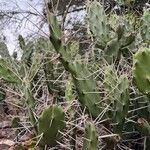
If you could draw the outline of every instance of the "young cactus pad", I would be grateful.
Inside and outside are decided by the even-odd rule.
[[[64,129],[65,125],[65,114],[62,108],[58,106],[54,105],[55,106],[49,106],[43,110],[43,111],[40,117],[39,116],[38,127],[38,132],[39,136],[41,135],[42,137],[39,144],[40,146],[44,146],[46,145],[50,147],[52,147],[56,146],[57,143],[56,143],[58,139],[60,134],[59,135],[59,131],[62,131]]]
[[[133,60],[133,76],[135,80],[137,86],[139,90],[145,94],[150,94],[150,49],[146,48],[142,48],[134,55]]]
[[[93,123],[89,123],[86,125],[84,137],[83,146],[82,150],[97,150],[98,137],[97,134],[96,129]]]

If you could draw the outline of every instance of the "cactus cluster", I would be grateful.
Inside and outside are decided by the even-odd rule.
[[[107,62],[111,64],[111,63],[119,60],[121,56],[121,54],[125,52],[126,54],[128,51],[128,49],[124,49],[127,47],[132,44],[135,40],[135,34],[133,33],[126,33],[125,27],[123,23],[119,23],[118,27],[117,28],[113,28],[108,22],[108,19],[104,11],[104,9],[99,2],[95,1],[94,1],[89,5],[88,14],[88,18],[89,30],[96,43],[96,47],[97,47],[103,50],[104,56]]]
[[[130,69],[132,64],[128,64],[126,60],[122,59],[121,66],[115,63],[122,56],[128,55],[128,52],[135,40],[135,34],[126,30],[125,23],[120,24],[116,27],[111,26],[108,22],[108,18],[105,14],[103,7],[100,3],[95,0],[88,5],[88,18],[89,30],[92,35],[95,46],[98,50],[102,51],[103,54],[99,60],[104,58],[108,62],[102,61],[97,63],[94,59],[87,59],[88,65],[81,59],[74,58],[79,52],[79,43],[65,43],[64,36],[56,17],[48,9],[48,20],[50,32],[50,39],[45,39],[41,38],[35,42],[24,43],[26,42],[20,34],[18,38],[20,47],[23,51],[23,55],[20,62],[12,59],[17,64],[11,64],[8,60],[9,55],[7,51],[0,51],[0,55],[5,58],[0,59],[0,89],[0,100],[4,99],[6,94],[3,90],[3,82],[8,83],[14,83],[15,87],[22,94],[23,106],[25,105],[26,114],[33,130],[34,137],[30,140],[35,140],[32,144],[42,150],[57,147],[57,143],[65,142],[70,143],[69,148],[76,149],[78,134],[83,141],[82,150],[95,150],[99,148],[98,141],[98,133],[96,130],[95,124],[99,124],[102,128],[101,137],[104,142],[107,149],[118,149],[120,145],[128,143],[129,140],[125,137],[135,136],[135,132],[138,134],[139,138],[145,137],[144,149],[149,149],[150,123],[150,66],[150,48],[141,48],[133,56],[133,80],[124,73],[124,71],[128,73],[128,68],[121,68],[125,62]],[[54,101],[48,99],[47,103],[51,102],[54,103],[41,110],[41,116],[35,115],[43,103],[41,99],[38,98],[33,94],[38,93],[36,87],[41,87],[41,82],[44,83],[44,88],[47,83],[48,90]],[[142,36],[144,42],[148,43],[149,33],[148,31],[149,27],[149,13],[145,12],[143,16],[143,24],[141,32]],[[12,127],[17,129],[17,135],[24,126],[21,122],[23,120],[16,116],[12,121]],[[60,102],[56,105],[55,96],[57,95],[63,97],[63,107],[59,106]],[[87,113],[84,111],[80,111],[80,107],[76,101],[73,101],[78,98],[79,101],[83,110],[87,110],[88,114],[83,117],[80,113]],[[54,59],[53,49],[58,53],[59,59]],[[53,84],[56,79],[64,81],[63,82],[62,84]],[[89,123],[89,121],[84,128],[82,125],[89,120],[93,120]],[[67,79],[66,89],[62,86],[66,80]],[[62,133],[65,128],[67,130],[66,134]],[[84,129],[84,137],[81,137],[83,129]],[[98,75],[97,75],[94,71],[98,69]],[[63,71],[65,75],[59,76]],[[136,85],[139,90],[134,87],[134,82]],[[4,43],[2,50],[6,48]],[[102,71],[101,73],[99,70],[100,66]],[[39,80],[39,75],[43,79]],[[59,92],[63,92],[62,96]],[[77,126],[79,122],[81,126]],[[69,136],[69,140],[65,137]],[[92,70],[95,74],[93,76]],[[75,96],[77,92],[78,97]],[[2,47],[0,42],[0,48]]]
[[[58,22],[56,18],[53,14],[49,12],[49,20],[50,36],[50,40],[54,47],[56,51],[56,52],[60,54],[60,56],[59,58],[65,69],[70,72],[73,78],[73,81],[76,87],[78,93],[80,104],[81,102],[82,107],[87,109],[92,116],[96,118],[100,114],[101,110],[99,102],[100,102],[100,96],[98,92],[96,82],[88,69],[84,64],[78,61],[74,61],[73,63],[69,52],[68,51],[67,47],[66,47],[61,39],[61,30],[59,26]]]
[[[24,103],[26,106],[27,112],[27,116],[28,116],[32,126],[34,130],[34,134],[41,138],[36,140],[39,141],[38,145],[43,148],[46,144],[49,148],[50,147],[56,146],[57,140],[59,140],[60,135],[59,131],[62,131],[65,126],[65,116],[64,112],[62,108],[57,106],[50,106],[44,109],[39,119],[34,114],[36,102],[33,95],[32,91],[33,87],[33,83],[39,70],[41,63],[42,59],[40,54],[39,56],[39,53],[35,53],[35,47],[37,48],[36,50],[40,50],[40,47],[34,43],[30,42],[26,45],[25,42],[22,36],[20,34],[19,36],[19,40],[20,48],[24,51],[21,60],[20,68],[14,65],[11,65],[9,62],[4,59],[0,59],[0,79],[6,82],[13,83],[17,83],[18,87],[22,90],[24,99]],[[15,128],[19,125],[17,123],[21,121],[17,119],[19,118],[15,118],[12,122],[12,127]],[[3,94],[0,98],[4,98]]]

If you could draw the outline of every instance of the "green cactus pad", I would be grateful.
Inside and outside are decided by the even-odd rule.
[[[81,103],[83,108],[86,108],[91,115],[95,118],[99,115],[101,111],[99,102],[101,98],[98,92],[96,83],[92,76],[91,75],[89,71],[85,65],[80,63],[81,62],[74,62],[69,64],[69,70],[71,73],[73,77],[73,80],[77,90],[79,98],[80,103]]]
[[[145,10],[143,15],[142,18],[142,22],[141,35],[144,43],[145,42],[149,44],[150,44],[150,10],[146,9],[148,10]]]
[[[57,139],[58,141],[59,139],[59,131],[62,131],[64,129],[65,125],[65,114],[62,108],[58,106],[48,106],[48,107],[44,109],[40,117],[39,116],[38,127],[38,134],[42,136],[42,137],[39,144],[41,145],[39,146],[44,146],[46,145],[50,147],[52,147],[56,146]]]
[[[146,48],[142,48],[134,55],[133,60],[133,76],[137,86],[139,90],[145,94],[150,94],[150,49]]]
[[[8,61],[4,59],[0,59],[0,80],[2,80],[6,82],[15,83],[19,82],[18,81],[18,79],[17,75],[11,65]]]
[[[98,2],[96,1],[94,1],[90,3],[88,10],[88,14],[87,18],[88,17],[89,28],[90,32],[94,35],[93,36],[100,45],[105,47],[105,45],[109,40],[109,32],[108,28],[106,24],[107,19],[102,5]]]
[[[113,39],[107,43],[105,50],[105,58],[109,64],[110,63],[113,61],[113,57],[115,57],[116,59],[116,57],[119,52],[120,46],[121,46],[120,43],[119,43],[117,38]]]
[[[96,129],[93,123],[88,123],[85,128],[85,132],[84,137],[83,146],[82,150],[97,150],[98,138],[97,134]]]
[[[129,108],[129,93],[128,89],[129,87],[128,78],[124,75],[122,75],[119,80],[119,83],[117,87],[118,93],[118,98],[116,97],[115,105],[114,106],[114,110],[113,114],[114,116],[113,120],[115,120],[116,126],[114,128],[114,132],[120,134],[120,136],[123,130],[124,125],[126,116],[127,116]]]

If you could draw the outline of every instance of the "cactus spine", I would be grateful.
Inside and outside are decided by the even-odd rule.
[[[85,132],[84,137],[83,146],[82,150],[97,150],[98,137],[97,134],[96,129],[93,123],[88,123],[85,128]]]

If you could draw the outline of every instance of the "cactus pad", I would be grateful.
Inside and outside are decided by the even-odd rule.
[[[50,106],[46,108],[45,108],[42,113],[40,117],[39,116],[38,127],[38,134],[42,136],[42,137],[39,144],[41,145],[39,146],[43,146],[46,145],[50,147],[54,147],[55,146],[57,141],[59,137],[59,131],[62,131],[64,129],[65,125],[64,121],[65,119],[65,115],[61,107],[55,106]]]
[[[150,49],[146,48],[142,48],[134,55],[133,60],[133,76],[135,80],[137,86],[139,90],[145,94],[150,94]]]
[[[97,134],[96,129],[93,123],[88,123],[85,128],[85,132],[84,137],[83,146],[82,150],[97,150],[98,137]]]

